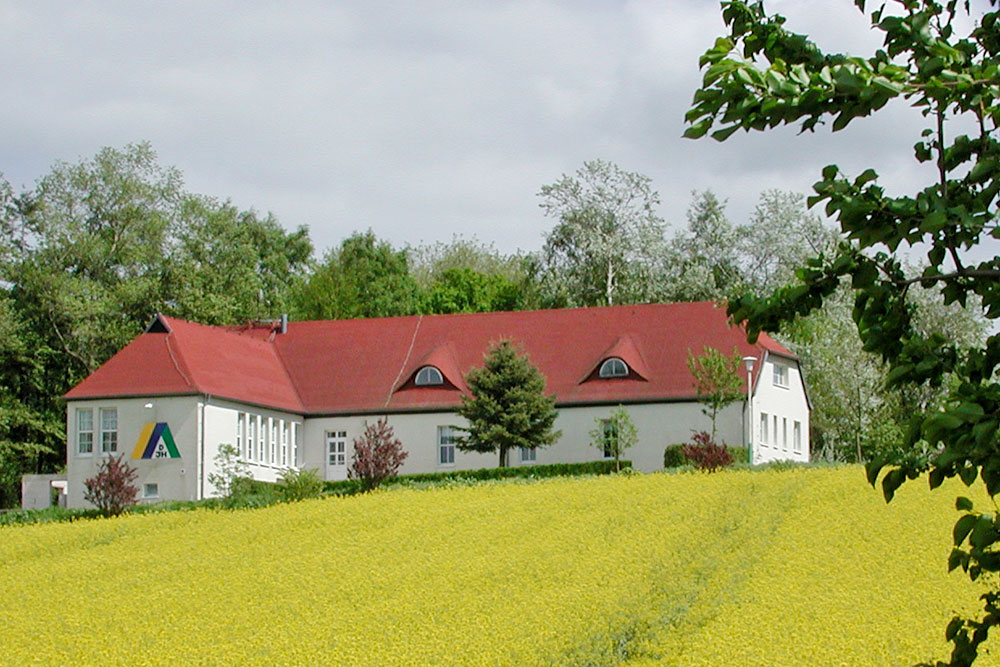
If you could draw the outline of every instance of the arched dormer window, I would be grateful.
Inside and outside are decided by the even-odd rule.
[[[627,365],[621,358],[616,357],[612,357],[605,360],[600,366],[599,373],[599,378],[620,378],[627,377],[629,373],[629,369]]]
[[[442,373],[436,367],[427,365],[419,369],[415,377],[414,382],[414,386],[430,386],[443,385],[444,381]]]

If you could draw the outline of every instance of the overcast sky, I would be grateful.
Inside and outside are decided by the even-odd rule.
[[[661,215],[675,227],[683,226],[691,190],[711,189],[729,201],[730,218],[743,222],[763,189],[776,188],[807,192],[825,164],[837,163],[850,174],[874,166],[891,192],[926,181],[911,155],[924,120],[902,102],[837,134],[798,135],[792,128],[753,135],[737,134],[725,142],[682,140],[683,116],[700,81],[697,59],[724,30],[718,4],[707,0],[479,2],[169,2],[171,3],[12,1],[0,3],[0,56],[4,65],[0,128],[0,171],[18,189],[32,186],[57,160],[74,161],[92,156],[100,147],[149,140],[163,163],[182,170],[188,190],[234,201],[238,206],[273,212],[286,227],[308,226],[318,251],[337,244],[354,230],[369,229],[398,246],[474,236],[505,251],[539,249],[552,222],[538,209],[538,189],[598,157],[650,176],[662,199]],[[789,29],[808,34],[825,50],[869,52],[881,44],[851,0],[785,0],[768,2],[769,10],[787,15]]]

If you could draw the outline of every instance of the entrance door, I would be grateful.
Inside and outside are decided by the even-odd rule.
[[[339,480],[347,478],[346,454],[346,445],[347,435],[346,431],[326,431],[326,438],[327,462],[327,473],[326,478],[329,480]]]

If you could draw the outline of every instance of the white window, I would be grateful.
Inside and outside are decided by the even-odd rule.
[[[236,445],[239,459],[246,459],[246,454],[244,434],[245,424],[245,413],[240,412],[237,413],[236,436]]]
[[[257,431],[257,462],[264,463],[267,459],[267,423],[265,419],[259,415],[254,415],[253,418],[256,423]]]
[[[289,428],[289,423],[282,421],[281,440],[281,466],[288,466],[288,450]]]
[[[261,445],[261,462],[266,464],[270,462],[270,437],[269,418],[265,417],[261,417],[260,433]]]
[[[254,460],[256,448],[256,417],[253,415],[247,415],[247,460]]]
[[[299,465],[297,456],[298,452],[297,441],[297,424],[293,422],[290,425],[290,465],[295,466]]]
[[[801,430],[801,423],[798,421],[794,421],[793,426],[793,451],[797,453],[801,453],[802,449]]]
[[[533,448],[520,447],[520,457],[522,462],[535,462],[537,450]]]
[[[760,428],[761,431],[760,436],[762,445],[766,445],[768,443],[769,439],[768,427],[769,421],[768,415],[765,413],[761,413]]]
[[[77,432],[78,454],[93,454],[94,436],[93,409],[87,409],[77,409],[76,413],[77,419]]]
[[[782,418],[782,443],[783,449],[787,451],[788,447],[788,429],[787,418]]]
[[[424,366],[418,370],[414,382],[415,386],[429,386],[442,385],[444,382],[441,372],[436,368],[432,366]]]
[[[143,487],[143,498],[159,498],[158,489],[158,483],[146,483]]]
[[[331,466],[346,466],[346,443],[347,435],[346,431],[328,431],[326,434],[328,458],[328,464]]]
[[[628,374],[628,366],[621,358],[613,357],[603,361],[599,370],[599,377],[604,378],[615,378],[626,377]]]
[[[773,385],[781,387],[788,387],[788,367],[783,364],[777,363],[773,363]]]
[[[438,426],[438,446],[439,452],[438,463],[442,466],[449,466],[454,465],[455,457],[455,446],[454,442],[455,432],[455,428],[451,426]]]
[[[772,430],[771,432],[773,440],[773,445],[777,448],[780,444],[778,428],[778,418],[776,415],[772,417]]]
[[[100,408],[101,449],[102,453],[111,453],[117,451],[118,436],[117,413],[117,408]]]
[[[270,445],[271,445],[269,462],[274,465],[277,465],[278,461],[278,452],[279,444],[278,435],[279,431],[278,420],[269,417],[269,421],[271,425],[271,440]]]

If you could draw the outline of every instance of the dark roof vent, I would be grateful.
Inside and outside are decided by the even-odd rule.
[[[154,317],[153,321],[149,324],[144,333],[171,333],[170,329],[162,318],[161,314],[157,313]]]

